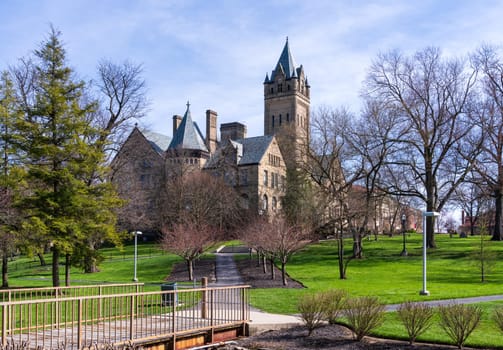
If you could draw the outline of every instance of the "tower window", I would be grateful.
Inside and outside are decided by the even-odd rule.
[[[274,93],[274,90],[272,86],[270,90],[271,94]]]
[[[272,119],[272,128],[274,128],[275,124],[275,117],[273,114]]]
[[[277,89],[278,87],[278,92],[282,92],[282,84],[278,84]]]
[[[290,84],[288,84],[287,87],[287,91],[290,91]]]
[[[279,125],[283,124],[282,123],[282,116],[280,113],[279,118]]]
[[[289,114],[288,112],[286,115],[286,119],[287,123],[290,121]]]

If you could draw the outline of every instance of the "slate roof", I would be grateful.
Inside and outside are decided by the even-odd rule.
[[[243,148],[243,153],[238,165],[257,164],[261,161],[273,139],[274,136],[270,135],[266,135],[264,136],[260,136],[241,139],[234,141],[241,144]]]
[[[287,80],[288,79],[293,78],[298,76],[298,69],[294,59],[290,51],[288,40],[287,37],[286,42],[277,64],[275,69],[272,71],[270,79],[266,76],[266,82],[273,81],[277,72],[281,71],[282,69],[284,73]]]
[[[146,130],[141,130],[141,132],[150,144],[154,150],[160,154],[161,154],[165,151],[166,151],[172,139],[171,137],[166,135]]]
[[[178,128],[173,136],[171,142],[168,147],[168,149],[182,149],[199,150],[209,152],[205,144],[204,139],[201,132],[196,124],[192,121],[190,109],[190,105],[191,104],[187,103],[187,109]]]

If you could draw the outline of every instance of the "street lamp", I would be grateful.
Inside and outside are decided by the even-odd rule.
[[[407,250],[406,249],[406,216],[404,212],[401,217],[402,230],[403,236],[403,249],[400,255],[403,256],[407,256],[408,254]]]
[[[436,212],[429,212],[425,211],[424,213],[423,211],[423,289],[419,292],[421,293],[418,294],[427,296],[431,293],[426,289],[426,268],[427,248],[427,241],[426,222],[426,218],[429,217],[436,217],[440,216],[440,213]]]
[[[133,281],[136,282],[138,281],[137,276],[137,239],[138,235],[142,235],[142,232],[140,231],[133,231],[132,233],[134,236],[135,241],[134,242],[134,276]]]

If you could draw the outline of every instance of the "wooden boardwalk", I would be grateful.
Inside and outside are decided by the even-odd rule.
[[[194,334],[214,334],[230,328],[244,328],[249,319],[249,303],[248,286],[233,286],[154,292],[129,293],[113,295],[79,297],[0,303],[2,314],[2,343],[5,347],[9,341],[15,344],[26,343],[28,348],[61,349],[80,349],[110,345],[119,346],[131,343],[144,346],[157,343],[171,343],[174,350],[177,339]]]

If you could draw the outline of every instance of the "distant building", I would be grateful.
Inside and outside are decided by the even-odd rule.
[[[120,196],[129,200],[118,220],[123,229],[133,230],[157,231],[160,226],[159,220],[161,208],[159,194],[171,171],[182,165],[195,171],[207,171],[216,176],[222,176],[229,185],[234,187],[241,197],[243,208],[254,210],[258,213],[271,215],[280,210],[281,200],[285,192],[286,166],[295,166],[301,160],[299,147],[306,144],[309,137],[309,128],[310,88],[302,66],[297,67],[291,54],[287,40],[275,68],[264,82],[264,136],[247,137],[247,126],[237,122],[227,123],[220,125],[220,141],[217,136],[217,112],[210,110],[206,110],[206,136],[202,134],[197,124],[193,122],[189,102],[183,116],[173,115],[173,138],[135,127],[117,154],[112,163],[113,172],[112,181],[117,186]],[[287,129],[293,141],[283,138],[281,144],[276,135]],[[286,160],[284,156],[285,152],[294,155]]]

